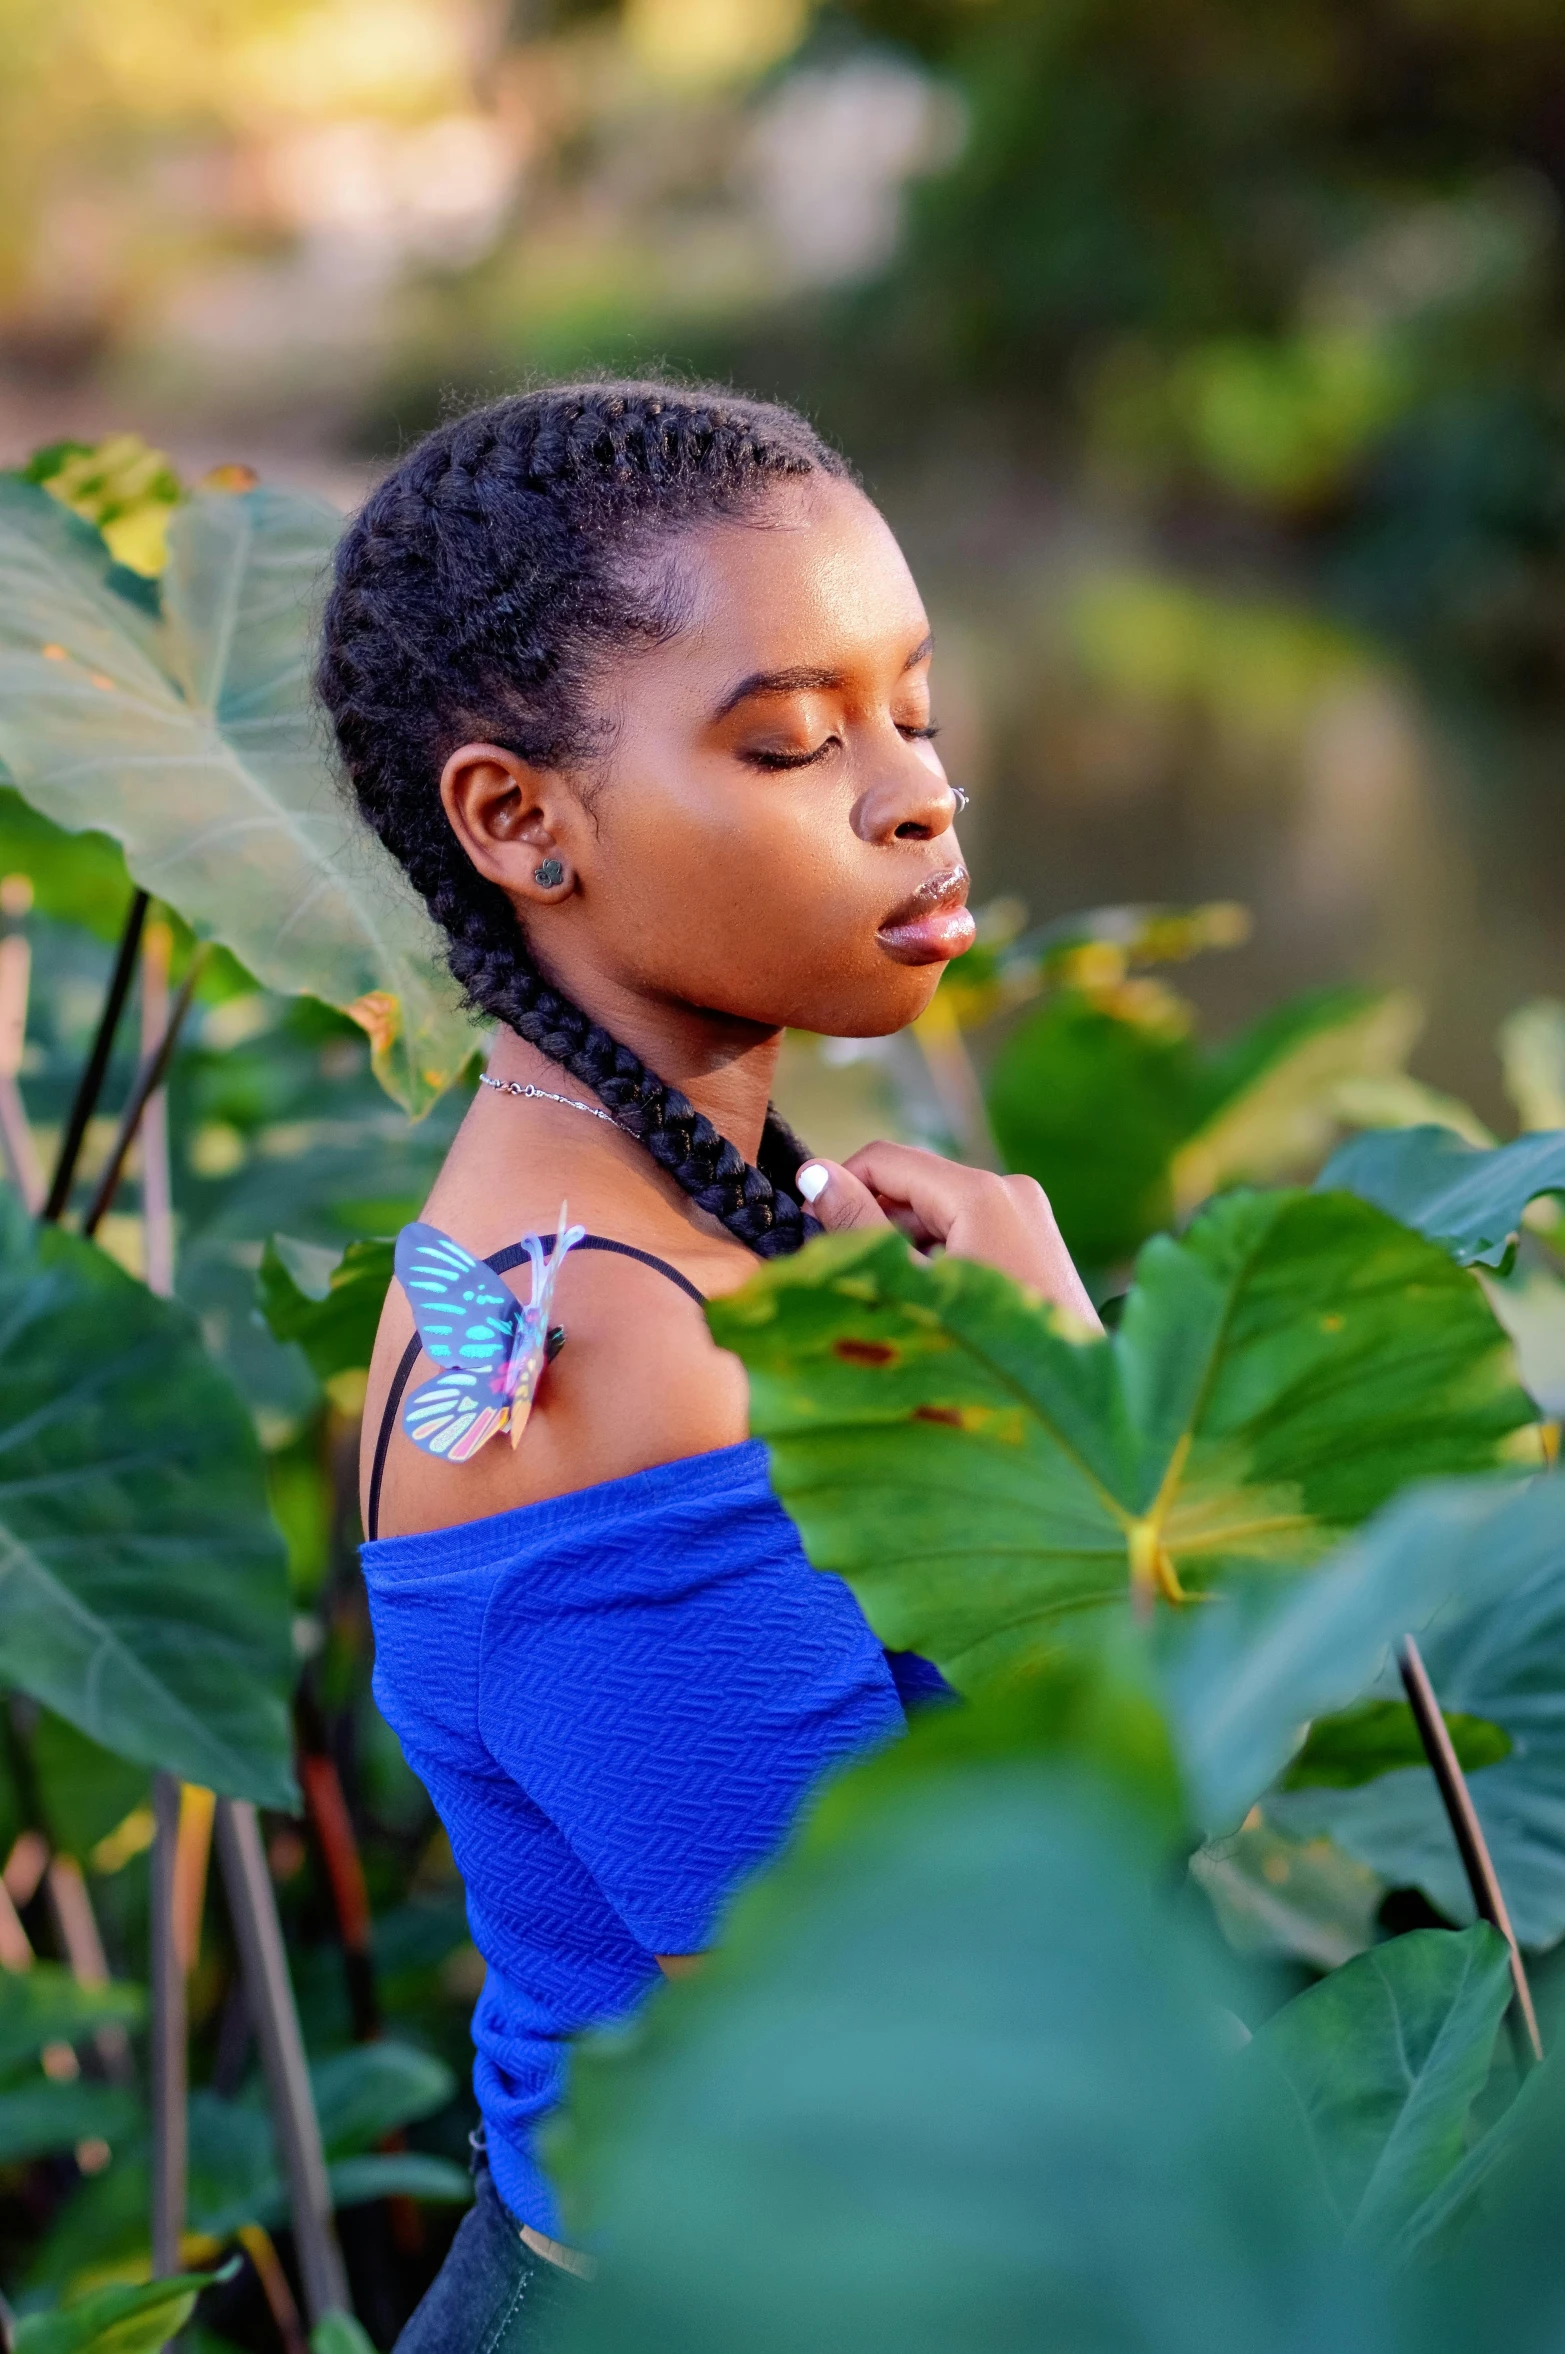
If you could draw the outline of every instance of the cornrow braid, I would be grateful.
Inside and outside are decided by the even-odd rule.
[[[757,1166],[749,1164],[704,1115],[539,973],[510,901],[469,862],[445,816],[435,784],[450,753],[467,739],[497,742],[540,768],[586,759],[603,740],[587,690],[614,649],[662,642],[679,624],[673,589],[644,559],[667,535],[700,522],[752,514],[780,481],[816,472],[844,478],[850,470],[793,411],[716,392],[639,381],[567,385],[503,400],[441,426],[415,447],[372,494],[339,542],[317,680],[363,815],[407,872],[446,938],[448,961],[469,1005],[509,1027],[583,1083],[696,1202],[762,1258],[792,1252],[821,1230],[794,1189],[805,1148],[770,1107]]]

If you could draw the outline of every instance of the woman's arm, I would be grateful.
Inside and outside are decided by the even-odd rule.
[[[842,1165],[815,1159],[799,1170],[799,1187],[828,1231],[892,1223],[918,1248],[943,1247],[952,1254],[988,1263],[1099,1331],[1101,1323],[1063,1242],[1046,1194],[1032,1177],[999,1174],[946,1160],[930,1151],[881,1141],[862,1148]]]

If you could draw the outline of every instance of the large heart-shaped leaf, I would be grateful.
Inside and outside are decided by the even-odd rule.
[[[1316,1181],[1320,1190],[1341,1189],[1372,1201],[1409,1226],[1444,1244],[1460,1265],[1499,1266],[1516,1234],[1528,1203],[1540,1194],[1565,1191],[1565,1130],[1534,1134],[1491,1149],[1478,1148],[1441,1126],[1423,1125],[1359,1135],[1334,1154]]]
[[[1141,1254],[1135,1287],[1113,1340],[1080,1337],[992,1269],[957,1258],[923,1266],[893,1233],[831,1239],[770,1268],[708,1313],[715,1336],[744,1360],[751,1379],[751,1427],[769,1443],[774,1483],[817,1567],[847,1576],[885,1643],[922,1652],[967,1684],[1060,1638],[1085,1609],[1137,1592],[1172,1597],[1310,1560],[1413,1477],[1493,1468],[1532,1409],[1514,1380],[1509,1350],[1477,1287],[1436,1248],[1350,1196],[1275,1193],[1224,1197],[1182,1239],[1156,1238]]]
[[[1473,2108],[1488,2075],[1498,2029],[1512,1994],[1508,1949],[1498,1932],[1481,1923],[1464,1932],[1419,1931],[1373,1948],[1290,2002],[1257,2034],[1254,2052],[1284,2077],[1306,2121],[1318,2176],[1343,2229],[1386,2244],[1393,2239],[1460,2162],[1468,2145]]]
[[[37,486],[0,476],[0,757],[12,781],[42,813],[69,830],[97,829],[121,841],[132,875],[274,988],[310,993],[361,1018],[375,1045],[378,1074],[409,1110],[423,1109],[472,1055],[475,1035],[444,972],[436,932],[403,876],[342,800],[310,690],[314,620],[340,518],[322,503],[275,491],[199,492],[174,512],[160,602],[129,592],[100,537]]]
[[[1483,1606],[1501,1613],[1526,1592],[1541,1557],[1565,1551],[1565,1480],[1550,1478],[1524,1484],[1492,1480],[1434,1483],[1396,1499],[1316,1570],[1230,1588],[1218,1607],[1165,1616],[1157,1631],[1163,1698],[1176,1730],[1181,1761],[1199,1818],[1210,1829],[1226,1829],[1265,1791],[1302,1742],[1311,1721],[1333,1716],[1374,1688],[1397,1641],[1409,1632],[1433,1640],[1443,1611]],[[1307,1834],[1334,1827],[1334,1803],[1407,1782],[1407,1775],[1390,1772],[1358,1789],[1276,1791],[1266,1801],[1268,1815],[1282,1827]],[[1383,1871],[1383,1859],[1361,1858]]]
[[[1470,1774],[1469,1785],[1519,1938],[1528,1945],[1550,1945],[1565,1934],[1565,1481],[1556,1474],[1478,1511],[1465,1542],[1467,1565],[1449,1587],[1454,1600],[1418,1637],[1431,1682],[1444,1709],[1485,1718],[1510,1736],[1511,1754]],[[1268,1800],[1268,1811],[1285,1829],[1327,1833],[1394,1885],[1417,1885],[1449,1919],[1471,1919],[1471,1897],[1433,1776],[1415,1768],[1385,1774],[1357,1788],[1287,1790]],[[1433,1565],[1447,1539],[1433,1521],[1422,1527],[1410,1511],[1391,1540]],[[1388,1697],[1397,1687],[1389,1670],[1383,1684]]]
[[[899,2354],[1006,2348],[1017,2354],[1209,2354],[1216,2347],[1299,2354],[1395,2345],[1375,2298],[1358,2303],[1348,2261],[1322,2264],[1327,2221],[1309,2184],[1286,2103],[1226,2051],[1232,1989],[1161,1893],[1166,1876],[1083,1780],[1014,1761],[898,1782],[891,1762],[879,1806],[849,1808],[841,1840],[809,1839],[739,1905],[705,1978],[666,1991],[636,2041],[578,2059],[572,2106],[575,2159],[604,2248],[600,2276],[569,2320],[570,2354],[635,2346],[645,2354],[820,2354],[824,2348],[895,2348]]]
[[[91,1244],[52,1230],[37,1235],[10,1196],[0,1200],[0,1680],[31,1694],[110,1751],[226,1793],[290,1808],[295,1802],[288,1715],[293,1676],[283,1545],[266,1511],[262,1458],[249,1419],[229,1383],[205,1354],[189,1311],[151,1295]]]

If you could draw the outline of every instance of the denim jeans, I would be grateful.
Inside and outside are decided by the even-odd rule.
[[[475,2153],[475,2201],[462,2222],[438,2274],[398,2338],[394,2354],[535,2354],[554,2345],[563,2316],[578,2297],[588,2292],[585,2282],[532,2250],[521,2238],[518,2224],[501,2203],[480,2148]]]

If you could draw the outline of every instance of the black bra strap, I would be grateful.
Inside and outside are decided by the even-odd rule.
[[[368,1496],[367,1535],[372,1542],[377,1538],[380,1498],[389,1445],[397,1414],[420,1353],[421,1343],[416,1330],[398,1363],[389,1389],[377,1437]],[[604,1237],[586,1234],[575,1248],[602,1251],[632,1258],[663,1275],[702,1307],[706,1298],[686,1276],[670,1264],[635,1247]],[[526,1261],[529,1253],[521,1242],[493,1254],[483,1262],[495,1272],[502,1275]],[[551,1250],[556,1238],[553,1234],[538,1238],[546,1254]]]

